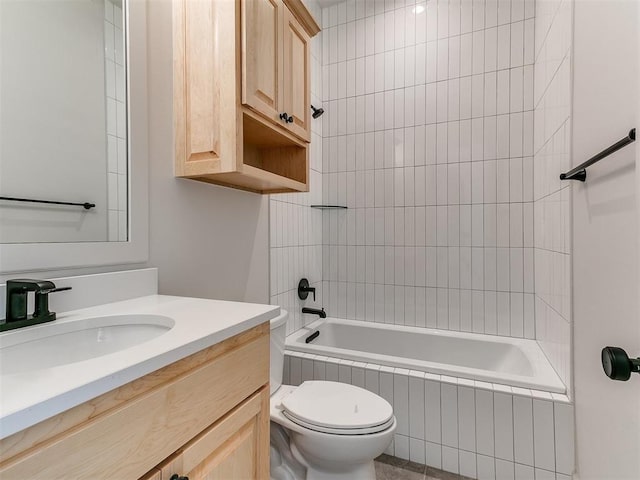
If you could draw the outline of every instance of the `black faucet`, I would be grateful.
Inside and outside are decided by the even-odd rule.
[[[8,280],[6,284],[6,319],[0,323],[0,331],[4,331],[52,321],[56,319],[56,313],[49,311],[48,300],[48,294],[60,291],[70,290],[71,287],[56,288],[54,282],[43,280],[19,279],[14,280]],[[27,298],[28,292],[35,292],[35,309],[33,315],[27,315]]]
[[[302,309],[302,313],[319,315],[318,316],[321,318],[326,318],[326,313],[323,308],[320,310],[312,308],[303,307]]]

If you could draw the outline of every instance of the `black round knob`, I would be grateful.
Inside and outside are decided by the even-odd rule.
[[[289,116],[287,120],[285,121],[288,123],[293,123],[294,120],[293,116]]]
[[[285,111],[283,114],[282,112],[279,116],[281,120],[285,121],[285,123],[288,122],[289,117],[287,113]]]
[[[169,480],[188,480],[190,479],[186,476],[180,476],[177,474],[173,474],[170,478]]]
[[[606,375],[611,379],[623,381],[629,380],[632,370],[632,363],[626,352],[622,348],[606,346],[608,347],[603,348],[601,355],[603,368]]]

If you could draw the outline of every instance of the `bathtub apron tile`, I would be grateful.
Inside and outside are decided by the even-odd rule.
[[[458,447],[458,409],[457,386],[446,383],[441,384],[441,414],[442,436],[442,444],[445,445],[456,448]]]
[[[496,480],[515,480],[515,466],[513,462],[511,462],[499,459],[495,459],[495,476]]]
[[[477,480],[496,480],[496,471],[495,466],[496,460],[492,457],[479,454],[477,456]]]
[[[314,380],[314,360],[311,358],[302,358],[302,366],[301,383],[310,380]]]
[[[468,451],[463,450],[459,450],[459,471],[460,475],[467,477],[473,478],[477,478],[476,458],[476,454]]]
[[[423,440],[425,439],[425,383],[423,376],[421,377],[413,374],[409,376],[409,435],[411,438]],[[422,450],[424,456],[424,447]]]
[[[394,411],[397,422],[397,434],[404,435],[409,435],[409,383],[408,370],[397,369],[395,370],[400,373],[395,373],[393,377],[393,385]]]
[[[425,439],[431,442],[438,444],[442,443],[441,430],[441,383],[438,381],[429,380],[425,379]]]
[[[449,447],[442,445],[442,470],[453,473],[459,473],[459,453],[458,449]]]
[[[534,449],[534,467],[556,472],[555,471],[555,447],[553,402],[535,399],[533,401]]]
[[[395,456],[405,460],[409,460],[410,456],[409,447],[409,437],[404,435],[398,434],[396,433],[394,436],[394,442]]]
[[[562,403],[554,403],[555,448],[556,462],[556,472],[567,475],[572,475],[574,468],[574,459],[575,455],[574,442],[574,421],[573,406]]]
[[[493,390],[496,392],[501,392],[506,393],[510,395],[513,393],[512,387],[506,385],[494,383],[493,385],[492,383]]]
[[[351,375],[352,375],[351,384],[358,387],[365,388],[365,368],[366,364],[359,362],[354,362]]]
[[[495,452],[494,447],[494,420],[493,416],[494,410],[494,396],[493,392],[477,389],[476,392],[476,435],[477,453],[493,457]]]
[[[554,472],[543,469],[537,468],[535,468],[535,480],[556,480],[556,476]]]
[[[326,379],[327,381],[331,381],[338,382],[339,380],[339,363],[331,362],[331,361],[326,363]]]
[[[387,448],[384,453],[391,456],[395,456],[395,441],[393,438],[392,440]]]
[[[553,393],[552,392],[552,397],[554,401],[554,403],[558,403],[571,404],[571,401],[570,401],[568,396],[563,394]]]
[[[426,465],[435,468],[442,469],[442,446],[439,444],[426,441]]]
[[[474,383],[476,389],[486,390],[491,391],[493,392],[495,389],[493,384],[486,382],[476,380]]]
[[[319,380],[323,381],[326,380],[326,362],[322,360],[316,359],[314,361],[314,369],[313,380]]]
[[[367,364],[365,371],[365,388],[369,391],[373,393],[378,395],[380,390],[379,387],[379,374],[380,366],[373,364]]]
[[[476,435],[475,402],[475,393],[474,389],[466,386],[458,386],[458,428],[459,448],[471,452],[476,452]]]
[[[353,362],[348,360],[341,360],[339,367],[339,382],[351,384],[352,380],[352,368]]]
[[[394,390],[394,380],[392,371],[390,372],[388,368],[381,368],[379,376],[379,392],[380,396],[389,402],[394,408],[395,413]]]
[[[457,386],[459,382],[458,378],[446,375],[440,375],[440,379],[441,383],[446,384]]]
[[[290,384],[296,386],[301,385],[301,366],[302,360],[300,357],[292,356],[290,358]]]
[[[548,392],[537,390],[531,389],[531,396],[534,398],[546,400],[552,400],[553,398],[550,392]]]
[[[287,355],[285,355],[283,365],[283,376],[282,380],[284,384],[288,385],[292,384],[290,382],[290,363],[291,357]]]
[[[494,418],[495,452],[496,457],[504,460],[513,461],[514,449],[513,403],[513,396],[500,392],[494,392]]]
[[[536,479],[533,467],[517,463],[515,465],[515,480],[536,480]]]
[[[456,380],[458,385],[464,386],[472,388],[476,387],[475,386],[475,381],[470,379],[464,378],[457,378]]]
[[[530,389],[526,389],[518,387],[512,386],[514,387],[511,387],[513,394],[518,396],[530,398],[532,397],[532,393]]]
[[[533,429],[533,412],[532,399],[518,396],[513,396],[513,403],[514,441],[514,458],[517,463],[533,466],[534,462]]]

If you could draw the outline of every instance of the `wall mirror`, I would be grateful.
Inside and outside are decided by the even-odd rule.
[[[0,0],[0,272],[40,270],[146,261],[147,244],[146,127],[146,50],[145,3],[121,0]]]

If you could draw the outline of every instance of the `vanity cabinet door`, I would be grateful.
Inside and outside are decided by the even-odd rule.
[[[281,0],[241,0],[242,63],[242,103],[262,114],[272,121],[282,124],[280,117],[283,105],[282,98],[283,89],[282,80],[282,18],[285,7]]]
[[[165,463],[159,466],[162,472],[162,480],[170,480],[173,475],[186,476],[191,480],[244,480],[248,479],[269,480],[269,391],[268,386],[262,389],[191,441],[173,457],[168,459]]]
[[[284,69],[283,81],[284,87],[284,109],[294,121],[286,123],[287,128],[296,135],[309,142],[310,138],[310,120],[311,116],[309,52],[310,42],[310,37],[288,8],[284,8],[284,40],[283,47],[284,57],[283,61]]]

